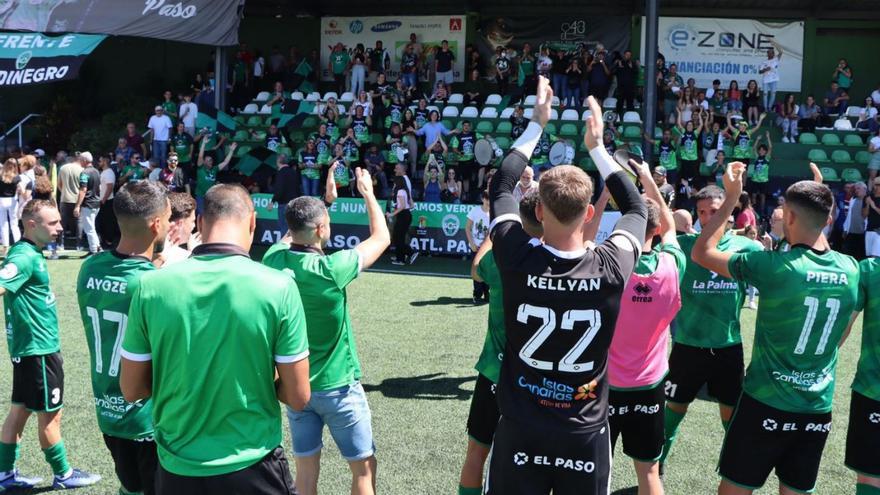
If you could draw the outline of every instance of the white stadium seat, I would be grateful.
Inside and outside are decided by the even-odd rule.
[[[312,92],[311,94],[310,92],[306,98],[306,101],[314,102],[319,101],[321,97],[320,93],[316,92]]]
[[[852,117],[857,118],[859,117],[862,110],[862,108],[857,106],[849,106],[847,109],[846,113],[846,117]]]
[[[482,111],[481,115],[480,116],[481,118],[485,118],[494,119],[498,117],[497,109],[493,107],[485,107]]]
[[[527,119],[531,119],[533,115],[533,108],[529,107],[524,110],[524,112],[523,116]]]
[[[328,101],[332,98],[338,100],[338,94],[335,92],[331,91],[325,93],[322,99],[322,101]]]
[[[438,106],[432,105],[430,105],[426,107],[429,113],[433,111],[440,113],[440,110]]]
[[[561,101],[559,97],[554,95],[551,104],[553,106],[560,106]]]
[[[305,98],[303,93],[299,91],[294,91],[291,95],[291,99],[300,101],[304,99]]]
[[[459,116],[459,111],[457,107],[453,106],[447,106],[443,108],[442,117],[450,117],[454,118]]]
[[[642,123],[640,116],[637,112],[632,111],[628,111],[624,113],[623,120],[624,123]]]
[[[533,106],[536,102],[536,96],[534,95],[529,95],[525,98],[524,102],[524,106]]]
[[[254,114],[258,113],[259,109],[260,108],[256,105],[258,104],[251,103],[246,105],[244,109],[242,111],[243,114]]]
[[[501,95],[497,94],[489,94],[485,102],[486,105],[498,105],[501,103],[502,99]]]
[[[581,115],[581,119],[585,121],[586,121],[587,118],[592,115],[592,112],[589,110],[585,110]]]
[[[559,119],[559,115],[557,110],[551,108],[550,119],[553,120],[557,120]]]
[[[463,118],[475,118],[479,116],[479,112],[477,108],[472,106],[468,106],[461,110],[460,116]]]
[[[265,115],[271,115],[272,113],[272,107],[268,105],[262,105],[262,106],[259,111],[260,114]]]
[[[613,97],[608,97],[603,100],[603,109],[615,109],[617,104],[617,99]]]
[[[256,96],[255,101],[258,102],[263,102],[268,101],[270,97],[270,93],[267,91],[262,91]]]
[[[350,102],[354,101],[355,98],[352,92],[344,92],[338,100],[338,101],[343,102]]]
[[[346,114],[346,108],[345,106],[341,104],[337,104],[337,107],[339,111],[339,115],[341,116]]]
[[[579,116],[577,111],[573,109],[567,109],[562,112],[561,116],[561,120],[576,121],[578,120]]]
[[[849,131],[854,130],[851,121],[846,118],[839,118],[834,123],[834,129],[841,131]]]
[[[506,107],[508,108],[503,109],[500,115],[501,120],[502,119],[508,119],[513,115],[514,109],[515,108],[510,107]]]
[[[463,104],[463,95],[459,93],[454,93],[449,96],[447,104],[459,104],[457,105]]]

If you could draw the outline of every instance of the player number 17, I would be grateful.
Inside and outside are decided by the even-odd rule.
[[[542,325],[520,350],[519,355],[522,360],[531,367],[543,370],[553,370],[555,365],[557,370],[563,372],[580,373],[594,370],[594,361],[576,362],[577,358],[582,355],[592,342],[601,327],[601,314],[595,310],[569,310],[562,314],[562,320],[559,329],[569,331],[573,330],[575,322],[586,322],[588,326],[587,330],[558,363],[534,358],[533,355],[537,350],[550,336],[556,329],[556,313],[551,308],[520,304],[517,313],[517,320],[525,325],[531,317],[542,320]]]
[[[117,325],[117,332],[111,355],[111,361],[107,374],[114,377],[118,376],[121,356],[120,352],[127,324],[127,314],[111,311],[103,310],[103,319]],[[93,307],[86,307],[86,312],[91,320],[94,339],[95,351],[95,369],[96,373],[103,373],[104,364],[103,359],[101,325],[101,318],[97,309]]]

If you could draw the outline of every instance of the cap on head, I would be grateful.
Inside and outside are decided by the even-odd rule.
[[[658,166],[654,168],[653,173],[655,175],[661,176],[665,176],[667,175],[667,171],[665,167],[661,166]]]
[[[93,161],[93,157],[91,153],[87,151],[86,151],[79,153],[79,156],[80,160],[86,163],[92,163]]]

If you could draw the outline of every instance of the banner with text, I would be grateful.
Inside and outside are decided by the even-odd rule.
[[[465,63],[466,15],[445,16],[393,16],[371,17],[322,17],[321,22],[321,72],[323,80],[334,80],[328,69],[330,55],[336,43],[341,43],[349,55],[353,55],[357,43],[364,44],[368,58],[375,47],[376,41],[381,41],[390,58],[390,70],[385,73],[390,81],[396,80],[399,74],[401,58],[412,34],[416,34],[418,43],[422,46],[420,79],[425,81],[426,77],[424,62],[429,49],[440,45],[443,40],[448,40],[450,50],[456,55],[453,65],[455,81],[463,81]]]
[[[675,63],[683,79],[694,78],[698,87],[710,87],[714,79],[722,80],[722,88],[727,88],[731,80],[737,80],[740,89],[744,89],[749,80],[756,79],[760,88],[763,76],[758,72],[761,64],[766,58],[767,49],[774,47],[782,52],[779,67],[778,91],[801,91],[803,59],[804,22],[764,22],[755,20],[741,19],[660,17],[658,31],[658,50],[665,56],[667,64]],[[644,45],[646,24],[643,17],[642,28],[642,48],[641,53],[645,53]]]
[[[494,73],[493,63],[496,47],[514,48],[517,55],[521,53],[523,44],[530,43],[533,54],[537,55],[541,46],[547,46],[554,50],[561,50],[575,52],[583,46],[592,51],[600,44],[609,52],[622,51],[628,47],[630,41],[631,21],[629,16],[610,16],[594,17],[575,15],[571,16],[522,16],[486,17],[480,22],[477,45],[488,73]]]
[[[413,223],[410,229],[410,244],[413,249],[426,254],[463,256],[470,252],[465,231],[468,212],[479,205],[473,205],[417,202],[413,212]],[[330,207],[331,227],[331,237],[327,247],[331,249],[350,249],[369,237],[369,223],[364,201],[360,199],[340,198]],[[257,212],[257,229],[254,240],[255,244],[268,245],[279,241],[283,234],[279,228],[276,209],[269,211],[267,207],[271,201],[271,194],[253,194],[252,198]],[[596,242],[601,242],[607,238],[620,216],[620,212],[608,212],[603,215]],[[384,210],[387,201],[379,201]]]
[[[107,36],[101,35],[73,34],[50,36],[37,33],[20,33],[0,32],[0,87],[19,86],[75,79],[84,60]]]
[[[60,33],[64,32],[91,33],[136,36],[212,45],[233,45],[238,43],[238,31],[244,0],[82,0],[78,1],[64,0],[23,1],[0,1],[0,29],[7,30]]]

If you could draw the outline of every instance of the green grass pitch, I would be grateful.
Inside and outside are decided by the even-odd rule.
[[[349,300],[372,413],[378,463],[378,491],[386,495],[455,494],[466,443],[465,424],[476,372],[472,369],[485,337],[487,307],[470,305],[470,280],[370,272],[364,274],[349,288]],[[63,260],[49,263],[53,289],[57,295],[66,378],[63,434],[72,465],[101,474],[105,478],[95,487],[76,492],[82,494],[115,494],[118,488],[111,460],[96,425],[88,374],[89,358],[75,297],[75,280],[81,261]],[[720,477],[714,471],[723,437],[716,404],[698,401],[692,405],[667,464],[666,493],[714,494]],[[832,431],[827,443],[819,477],[818,493],[854,493],[854,475],[843,464],[851,383],[858,357],[861,328],[860,321],[841,353]],[[349,493],[349,472],[327,432],[319,491],[326,494]],[[25,431],[19,468],[25,473],[50,479],[51,473],[39,450],[35,429],[36,420],[32,418]],[[619,444],[613,468],[613,492],[625,493],[636,484],[631,462],[622,455]],[[440,273],[464,273],[467,264],[461,260],[421,259],[411,270]],[[744,309],[742,313],[746,353],[749,357],[756,312]],[[12,371],[7,360],[0,378],[3,411],[8,407]],[[776,493],[776,480],[772,476],[760,494]],[[285,418],[284,448],[291,457],[291,446]],[[210,415],[211,404],[192,404]]]

